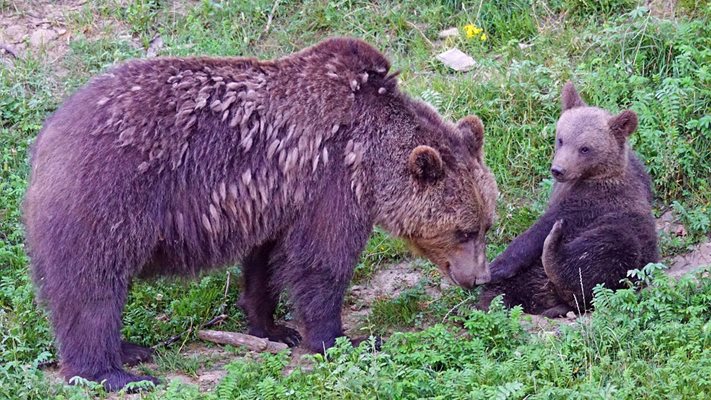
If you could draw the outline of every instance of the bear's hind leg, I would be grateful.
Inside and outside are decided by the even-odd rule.
[[[123,340],[121,342],[121,360],[122,364],[131,367],[146,362],[151,362],[153,359],[154,350],[149,347],[142,346]],[[129,283],[128,291],[130,291],[133,282]]]
[[[593,288],[599,283],[610,289],[616,289],[622,286],[620,282],[626,275],[627,270],[639,267],[641,248],[639,241],[626,227],[617,222],[609,223],[604,220],[572,239],[562,240],[563,227],[556,232],[554,227],[546,242],[542,259],[545,270],[560,297],[577,312],[582,312],[591,307],[593,298]]]
[[[517,305],[522,306],[524,312],[534,314],[540,314],[551,308],[556,306],[562,302],[552,289],[551,283],[544,271],[539,259],[527,267],[514,276],[492,284],[488,284],[484,286],[477,305],[478,309],[488,310],[491,302],[497,295],[503,294],[503,303],[508,309]]]
[[[557,220],[554,224],[546,238],[544,244],[541,259],[545,273],[551,281],[555,284],[559,282],[559,278],[557,272],[560,267],[560,261],[558,257],[562,240],[563,220]]]
[[[75,278],[82,283],[78,287],[75,283],[56,277],[49,278],[56,285],[44,288],[55,294],[48,296],[50,309],[61,359],[62,373],[66,379],[78,376],[98,382],[103,382],[105,388],[110,391],[118,390],[131,382],[147,380],[157,383],[155,378],[148,376],[138,376],[125,372],[122,367],[122,344],[120,338],[121,314],[126,298],[127,287],[120,278],[102,277],[102,282],[87,282],[88,276]]]
[[[301,340],[300,334],[294,329],[274,323],[274,315],[278,302],[279,291],[271,285],[272,279],[272,272],[270,262],[270,257],[275,246],[275,242],[269,242],[252,250],[242,263],[242,270],[244,278],[244,288],[238,304],[246,312],[249,328],[249,334],[275,341],[283,342],[291,347],[297,346]]]

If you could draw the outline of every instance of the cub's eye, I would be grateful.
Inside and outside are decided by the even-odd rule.
[[[560,146],[564,145],[563,144],[563,140],[560,138],[557,139],[557,144]]]
[[[581,147],[579,150],[580,153],[582,154],[586,154],[591,150],[587,147]]]
[[[478,230],[472,230],[466,231],[458,230],[456,233],[457,239],[458,239],[460,243],[464,243],[470,241],[474,239],[478,236]]]

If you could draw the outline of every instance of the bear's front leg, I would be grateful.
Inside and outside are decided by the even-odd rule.
[[[536,264],[540,258],[542,253],[545,240],[556,220],[559,213],[557,209],[553,208],[546,211],[534,225],[513,240],[506,250],[494,259],[490,265],[491,277],[490,283],[495,283],[512,277]]]
[[[337,337],[344,336],[341,318],[341,311],[345,292],[348,286],[360,252],[367,239],[367,234],[363,235],[362,243],[356,243],[352,240],[344,240],[345,244],[340,249],[327,246],[323,247],[323,254],[315,254],[300,264],[300,275],[297,281],[292,284],[290,292],[297,312],[300,316],[304,327],[304,339],[303,344],[312,352],[323,352],[334,344]],[[295,250],[310,248],[316,250],[322,246],[313,244],[313,246],[289,246]],[[345,238],[342,234],[333,237]],[[358,345],[359,340],[355,340],[353,344]],[[319,242],[324,245],[328,242]],[[361,229],[370,230],[366,227]]]
[[[351,279],[359,256],[366,244],[373,225],[366,212],[360,206],[350,191],[343,193],[323,193],[322,198],[314,202],[291,228],[286,236],[278,254],[275,258],[275,279],[285,284],[304,327],[304,335],[303,346],[314,352],[323,352],[335,343],[336,338],[344,335],[341,320],[341,311],[345,292]],[[335,187],[350,188],[349,184],[334,184]]]

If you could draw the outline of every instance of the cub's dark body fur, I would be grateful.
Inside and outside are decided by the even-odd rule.
[[[599,109],[585,106],[570,83],[564,90],[563,108],[568,114],[559,123],[556,155],[552,170],[557,178],[547,210],[534,225],[512,242],[509,246],[491,265],[492,283],[485,286],[479,305],[486,308],[495,296],[503,293],[506,306],[522,305],[525,312],[555,317],[573,311],[583,311],[590,308],[594,286],[600,283],[611,289],[620,288],[628,270],[642,267],[659,259],[655,226],[651,210],[652,193],[651,182],[643,164],[626,144],[626,137],[636,128],[636,117],[628,110],[616,118]],[[564,146],[574,147],[574,152],[566,150]]]
[[[296,331],[274,324],[273,314],[280,290],[287,288],[305,329],[304,345],[315,352],[331,346],[342,333],[340,307],[356,261],[375,223],[398,235],[417,240],[428,226],[440,229],[429,233],[454,248],[460,246],[453,237],[455,228],[487,225],[493,217],[495,182],[471,146],[481,148],[481,129],[471,129],[473,118],[459,127],[443,121],[431,109],[402,95],[389,71],[389,63],[379,52],[359,40],[333,39],[276,61],[204,58],[139,60],[124,64],[96,78],[74,95],[47,121],[32,149],[30,182],[24,205],[28,250],[39,295],[49,308],[65,377],[79,376],[102,382],[112,391],[141,378],[123,371],[122,363],[144,360],[150,352],[120,340],[121,314],[132,278],[162,275],[192,276],[205,269],[241,262],[246,280],[240,304],[246,311],[250,333],[294,345],[302,339]],[[425,149],[420,158],[422,168],[438,168],[435,181],[424,181],[408,171],[408,157],[417,145]],[[443,199],[469,199],[436,216],[426,213]]]

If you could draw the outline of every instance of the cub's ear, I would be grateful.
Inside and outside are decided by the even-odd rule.
[[[623,143],[631,133],[635,131],[638,125],[638,119],[636,113],[630,110],[626,110],[611,118],[608,123],[611,132],[620,143]]]
[[[484,141],[484,127],[482,122],[477,116],[466,116],[458,121],[457,126],[463,136],[464,141],[468,149],[477,159],[481,160],[483,143]]]
[[[561,95],[562,111],[565,111],[574,108],[586,106],[586,103],[582,99],[578,93],[574,85],[570,80],[563,87]]]
[[[408,169],[417,180],[426,183],[432,183],[440,179],[444,176],[443,162],[440,153],[435,149],[429,146],[421,145],[415,148],[411,153],[408,160]]]

